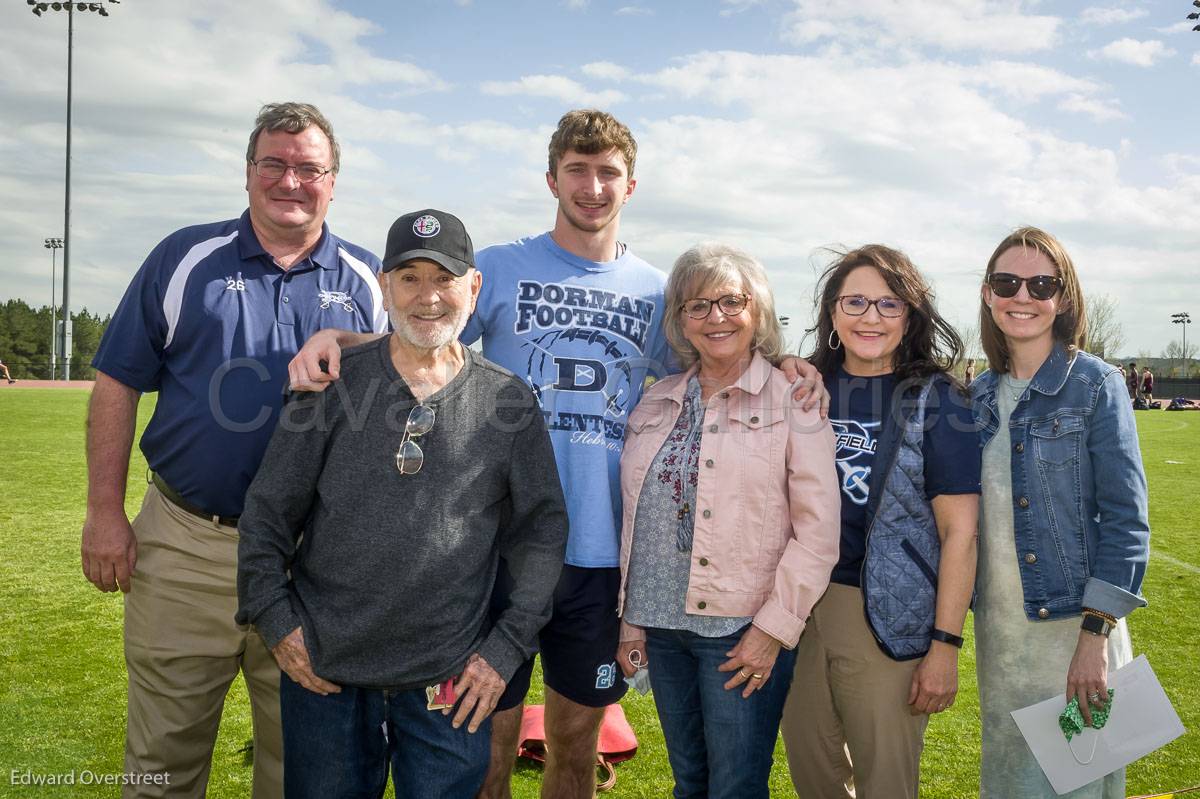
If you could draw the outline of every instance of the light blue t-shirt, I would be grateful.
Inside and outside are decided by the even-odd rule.
[[[663,331],[665,274],[626,250],[618,259],[600,264],[574,255],[557,245],[548,233],[480,250],[475,259],[484,280],[476,309],[460,339],[468,345],[483,336],[483,356],[524,378],[539,400],[550,433],[571,523],[565,562],[571,565],[592,568],[618,566],[621,519],[619,468],[627,416],[640,400],[646,378],[666,375],[669,349]]]

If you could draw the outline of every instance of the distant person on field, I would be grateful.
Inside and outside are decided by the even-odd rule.
[[[0,373],[2,373],[5,380],[10,384],[15,383],[15,379],[12,378],[8,368],[6,364],[0,359]]]
[[[974,379],[975,379],[976,373],[975,359],[969,359],[965,368],[964,377],[964,386],[969,386]]]
[[[1135,400],[1141,397],[1141,386],[1138,368],[1135,362],[1130,362],[1126,371],[1124,371],[1126,383],[1130,399]]]
[[[126,291],[92,363],[98,372],[89,407],[87,446],[89,483],[87,513],[82,535],[83,574],[102,591],[125,591],[125,653],[129,680],[125,772],[170,774],[170,787],[125,786],[126,797],[169,790],[172,796],[204,795],[225,695],[240,670],[250,693],[254,730],[254,798],[282,795],[282,747],[279,698],[280,671],[258,633],[235,623],[238,524],[246,493],[271,436],[287,384],[287,363],[307,337],[325,326],[383,332],[387,325],[374,255],[332,234],[324,223],[339,168],[339,149],[329,122],[311,104],[283,103],[263,106],[250,136],[244,172],[250,207],[237,219],[183,228],[167,237],[152,251]],[[153,474],[139,514],[131,526],[123,506],[139,397],[148,391],[160,396],[140,444]]]
[[[1142,392],[1145,396],[1147,402],[1153,402],[1154,377],[1148,366],[1143,368],[1141,379],[1141,386]]]

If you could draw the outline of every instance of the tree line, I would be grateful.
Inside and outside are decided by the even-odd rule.
[[[51,328],[51,308],[47,304],[36,309],[18,298],[0,304],[0,358],[8,367],[14,379],[50,379]],[[85,309],[72,313],[73,329],[73,341],[70,373],[72,379],[91,380],[95,378],[95,370],[90,365],[106,328],[111,319],[111,313],[102,317]],[[56,360],[56,378],[62,378],[62,358],[60,353]],[[56,308],[55,318],[61,323],[61,308]]]
[[[16,379],[49,379],[51,311],[48,305],[35,309],[18,298],[0,304],[0,357]],[[1086,350],[1115,362],[1124,362],[1118,353],[1125,343],[1124,331],[1116,318],[1117,300],[1105,294],[1087,298],[1089,332]],[[92,314],[85,308],[71,316],[74,322],[71,373],[73,379],[90,380],[95,378],[95,371],[90,364],[111,317]],[[1179,340],[1171,340],[1158,357],[1167,363],[1154,363],[1151,368],[1162,368],[1160,376],[1192,376],[1200,371],[1195,361],[1198,346],[1189,340],[1186,353]],[[977,323],[960,328],[967,357],[976,357],[980,372],[984,367]],[[1143,351],[1139,355],[1139,362],[1145,364],[1151,353]],[[62,376],[61,355],[57,360],[57,378]],[[960,374],[964,365],[959,364],[957,370]]]

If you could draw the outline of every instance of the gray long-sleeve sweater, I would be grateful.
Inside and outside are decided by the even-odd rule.
[[[447,386],[424,401],[437,413],[432,430],[416,439],[424,454],[424,465],[416,475],[400,475],[394,460],[414,398],[390,359],[388,337],[344,351],[340,380],[323,393],[288,402],[248,495],[239,526],[238,623],[253,623],[270,647],[301,625],[315,673],[333,683],[379,688],[409,689],[436,683],[460,672],[471,653],[478,652],[506,680],[535,650],[537,633],[549,618],[552,595],[562,564],[569,522],[550,441],[535,398],[522,381],[468,349],[463,369]],[[514,578],[511,606],[488,628],[489,601],[501,553]]]

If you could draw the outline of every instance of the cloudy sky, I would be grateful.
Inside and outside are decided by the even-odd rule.
[[[944,314],[965,327],[976,316],[978,280],[993,246],[1015,225],[1038,224],[1063,238],[1081,270],[1085,292],[1116,297],[1129,353],[1159,353],[1175,332],[1170,313],[1193,311],[1200,281],[1200,45],[1185,0],[1066,2],[1026,0],[433,0],[200,0],[186,3],[125,0],[107,16],[76,14],[71,305],[105,313],[113,310],[131,276],[155,242],[182,225],[234,217],[244,208],[244,143],[260,103],[288,99],[314,101],[331,119],[343,145],[343,164],[329,223],[345,237],[379,252],[392,219],[409,210],[434,205],[461,215],[479,246],[545,231],[555,211],[544,182],[546,142],[559,115],[573,106],[602,106],[629,124],[639,141],[638,188],[623,216],[622,239],[661,269],[697,240],[718,238],[745,247],[767,264],[782,313],[791,315],[793,340],[810,317],[815,271],[828,260],[824,248],[880,242],[903,248],[931,276]],[[67,14],[33,15],[19,0],[7,0],[0,15],[0,297],[49,303],[51,258],[41,242],[62,232]]]

